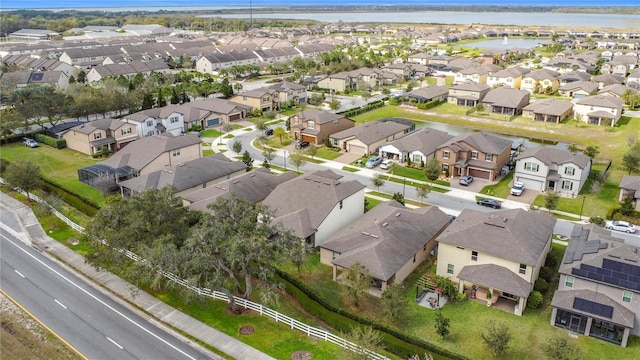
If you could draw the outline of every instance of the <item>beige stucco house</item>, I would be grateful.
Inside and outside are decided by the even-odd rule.
[[[129,143],[137,139],[138,135],[137,129],[135,125],[116,119],[101,119],[81,124],[65,131],[62,135],[66,142],[68,148],[85,154],[92,155],[103,150],[117,152]]]
[[[299,140],[308,141],[313,144],[322,146],[331,135],[346,129],[353,128],[356,122],[344,116],[323,110],[317,109],[306,109],[292,116],[288,119],[290,126],[290,133],[295,140]]]
[[[442,167],[442,171],[449,173],[451,177],[469,175],[482,179],[495,180],[500,173],[503,167],[509,162],[512,143],[511,141],[494,135],[478,132],[457,135],[438,147],[435,154]]]

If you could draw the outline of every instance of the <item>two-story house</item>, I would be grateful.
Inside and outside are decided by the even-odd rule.
[[[533,94],[546,93],[555,93],[558,89],[560,85],[560,73],[549,69],[540,69],[542,70],[533,71],[524,75],[520,87],[521,90],[525,90]]]
[[[484,66],[477,67],[471,66],[472,67],[465,68],[455,73],[454,84],[470,83],[483,84],[487,84],[487,79],[492,72],[488,67]]]
[[[501,86],[515,89],[519,89],[523,78],[531,70],[518,66],[514,66],[509,68],[493,73],[488,77],[486,84],[491,87],[497,87]]]
[[[255,89],[240,93],[231,97],[229,100],[236,103],[251,106],[252,110],[257,108],[261,111],[270,111],[276,109],[280,101],[279,98],[279,91],[274,89],[262,87],[264,88]]]
[[[434,157],[438,147],[450,140],[453,136],[443,131],[427,128],[425,127],[412,132],[401,138],[390,142],[380,147],[379,152],[380,156],[387,159],[392,159],[401,162],[407,162],[408,160],[416,164],[426,164],[430,158]]]
[[[128,123],[117,119],[102,119],[81,124],[65,131],[62,135],[66,142],[68,148],[85,154],[92,155],[102,150],[117,151],[138,138],[137,127],[133,124]]]
[[[482,101],[486,95],[491,89],[491,87],[485,84],[467,83],[464,83],[452,86],[449,90],[448,98],[447,99],[448,103],[460,106],[470,107],[474,107]]]
[[[574,153],[567,150],[545,147],[538,148],[530,148],[521,153],[517,159],[514,177],[514,181],[516,181],[524,183],[525,188],[537,191],[553,191],[557,193],[573,196],[579,194],[589,175],[591,168],[591,159],[587,156],[581,153]]]
[[[505,165],[509,163],[512,141],[497,136],[480,132],[464,133],[456,136],[438,147],[435,153],[436,158],[440,161],[443,171],[451,177],[469,175],[482,179],[491,180],[495,180],[502,170]]]
[[[564,329],[576,334],[580,334],[625,347],[630,335],[640,336],[640,256],[637,247],[627,244],[611,236],[609,232],[594,224],[578,224],[574,228],[559,270],[560,276],[558,288],[555,292],[551,304],[553,308],[550,321],[551,325]]]
[[[280,224],[294,235],[315,247],[320,245],[334,233],[353,222],[364,214],[364,191],[366,186],[355,180],[345,181],[342,176],[330,170],[319,170],[297,177],[279,185],[264,199],[263,204],[267,206],[274,211],[273,224]]]
[[[267,88],[278,91],[278,95],[277,99],[280,106],[284,103],[289,103],[293,105],[296,105],[300,103],[306,103],[308,97],[307,93],[307,89],[305,86],[290,82],[286,81],[282,81],[269,86]]]
[[[436,274],[450,279],[457,283],[459,292],[469,292],[472,298],[476,298],[490,305],[499,302],[510,305],[515,315],[522,315],[533,286],[551,248],[552,236],[556,220],[548,214],[541,212],[530,212],[520,209],[507,210],[490,213],[486,213],[466,208],[438,238],[438,254]]]
[[[379,148],[388,142],[398,139],[404,136],[415,128],[414,124],[397,121],[394,119],[382,119],[377,121],[368,123],[354,127],[335,133],[330,136],[331,141],[334,146],[351,153],[363,155],[368,155],[372,153],[377,153]]]
[[[616,97],[600,95],[581,98],[575,101],[574,110],[574,117],[577,121],[581,121],[590,124],[609,126],[614,126],[620,118],[622,114],[622,108],[625,102],[621,99]]]
[[[178,104],[174,104],[163,107],[143,110],[136,113],[125,115],[122,120],[136,125],[138,133],[140,137],[144,136],[159,135],[168,133],[176,136],[185,132],[184,117],[184,108]]]
[[[530,94],[528,91],[507,87],[498,87],[500,88],[491,89],[481,101],[481,103],[486,110],[492,113],[512,116],[521,114],[524,107],[529,104]]]
[[[306,109],[298,113],[289,117],[290,130],[291,134],[295,140],[299,140],[308,141],[313,144],[318,145],[323,145],[330,136],[335,133],[351,128],[355,127],[355,121],[344,116],[323,110],[315,109]]]

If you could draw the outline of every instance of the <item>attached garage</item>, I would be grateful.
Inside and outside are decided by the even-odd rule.
[[[206,126],[209,127],[215,126],[220,124],[220,119],[218,118],[214,118],[212,119],[208,119],[207,122]]]
[[[229,121],[241,120],[239,119],[241,119],[241,114],[233,114],[235,115],[230,115],[229,117]]]
[[[469,168],[469,175],[473,176],[474,178],[478,178],[482,179],[491,180],[491,172],[489,171],[479,169]]]
[[[316,144],[316,138],[312,136],[302,134],[302,139],[303,141],[307,141],[313,144]]]
[[[348,144],[347,152],[357,154],[363,155],[366,155],[366,148],[362,146],[352,145],[354,144]]]
[[[544,182],[538,180],[520,177],[518,176],[513,180],[518,181],[524,183],[524,187],[531,190],[538,191],[543,191],[544,189]]]

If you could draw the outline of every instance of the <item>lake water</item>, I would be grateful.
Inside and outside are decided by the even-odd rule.
[[[549,40],[544,38],[536,39],[508,38],[506,41],[502,38],[491,40],[484,40],[457,46],[462,47],[468,48],[491,49],[501,49],[522,48],[526,48],[528,49],[536,47],[541,43]]]

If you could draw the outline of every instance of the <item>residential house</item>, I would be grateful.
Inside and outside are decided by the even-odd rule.
[[[68,88],[69,82],[69,75],[62,71],[41,71],[21,70],[19,71],[4,73],[0,73],[0,76],[6,84],[19,88],[31,85],[50,86],[56,89],[64,91]]]
[[[624,175],[619,185],[620,189],[618,201],[622,202],[626,197],[632,197],[635,205],[636,210],[640,210],[640,202],[637,200],[640,199],[640,176]]]
[[[32,40],[36,41],[43,40],[47,40],[52,37],[56,37],[61,35],[56,32],[44,29],[20,29],[20,30],[13,32],[8,35],[10,39],[19,40]]]
[[[175,104],[162,107],[143,110],[136,113],[124,115],[122,120],[136,125],[137,129],[137,133],[139,137],[164,134],[169,133],[176,136],[186,132],[184,119],[187,112],[188,107]]]
[[[520,89],[521,83],[524,76],[530,72],[529,69],[518,66],[514,66],[492,73],[488,78],[486,84],[491,87],[497,87],[501,86],[516,89]]]
[[[342,179],[342,175],[337,174],[330,170],[319,170],[296,177],[278,186],[264,199],[263,204],[271,209],[274,213],[273,224],[280,224],[294,235],[315,247],[320,245],[336,232],[353,222],[364,214],[364,190],[366,186],[355,180],[349,181]]]
[[[214,202],[219,198],[228,198],[234,195],[252,203],[257,203],[262,201],[279,185],[298,176],[293,172],[285,172],[277,174],[271,173],[268,168],[261,167],[253,171],[246,172],[217,183],[212,186],[208,186],[192,192],[181,194],[183,205],[189,209],[204,212],[209,211],[208,205]]]
[[[481,101],[481,103],[486,110],[492,113],[504,115],[513,116],[521,114],[524,107],[529,104],[530,93],[525,90],[520,90],[515,88],[505,87],[498,87],[500,88],[491,89]]]
[[[405,136],[381,146],[379,150],[379,156],[388,159],[392,159],[401,162],[409,162],[419,164],[426,164],[430,158],[434,157],[437,148],[454,137],[443,131],[427,128],[425,127],[412,132]]]
[[[237,64],[237,59],[231,54],[215,53],[207,53],[199,57],[196,61],[196,70],[199,72],[209,74],[217,74],[220,70],[229,68]]]
[[[137,126],[117,119],[107,119],[109,118],[83,123],[62,132],[62,137],[66,142],[68,148],[85,154],[92,155],[104,150],[115,152],[118,151],[131,142],[138,138]]]
[[[428,87],[418,88],[411,91],[403,94],[402,96],[410,99],[415,99],[415,103],[425,103],[433,101],[441,102],[446,101],[449,93],[449,88],[445,86],[430,86]]]
[[[415,128],[414,124],[394,119],[383,119],[373,122],[367,123],[332,134],[330,138],[333,145],[347,152],[365,156],[373,153],[377,153],[380,147],[389,142],[404,136]]]
[[[436,157],[442,165],[442,170],[450,176],[459,176],[470,175],[482,179],[491,180],[495,180],[502,171],[503,167],[509,163],[512,141],[490,134],[479,132],[473,133],[464,133],[456,136],[438,147],[436,151]]]
[[[622,114],[622,107],[625,102],[621,99],[616,97],[600,95],[581,98],[575,101],[574,110],[574,118],[578,121],[582,121],[589,124],[604,125],[614,126],[620,118]]]
[[[396,63],[385,66],[384,68],[386,71],[394,73],[403,77],[408,77],[412,75],[412,66],[411,64],[403,63]]]
[[[567,100],[559,100],[551,98],[543,99],[532,102],[524,108],[522,113],[523,117],[533,119],[534,121],[549,122],[558,124],[560,123],[572,115],[574,104]]]
[[[577,81],[573,82],[570,82],[560,86],[557,93],[566,97],[572,98],[579,99],[596,94],[598,90],[598,84],[588,81]]]
[[[474,107],[482,101],[491,88],[490,86],[484,84],[468,83],[461,84],[455,85],[450,88],[448,96],[448,103],[468,107]]]
[[[560,82],[560,86],[562,86],[572,82],[576,82],[581,81],[588,82],[591,78],[591,74],[587,72],[569,72],[567,73],[561,74],[559,78]]]
[[[485,66],[476,67],[472,66],[460,70],[455,73],[454,81],[454,85],[465,83],[487,84],[487,79],[493,71],[489,67]]]
[[[574,153],[567,150],[547,147],[542,147],[538,148],[531,148],[526,150],[518,156],[513,180],[524,183],[525,188],[537,191],[550,191],[571,196],[575,196],[579,194],[587,179],[590,173],[591,167],[591,159],[587,156],[579,152]]]
[[[473,297],[487,301],[487,306],[499,302],[513,306],[514,315],[522,315],[535,282],[551,248],[552,236],[556,220],[548,214],[541,212],[529,212],[522,209],[517,209],[488,213],[466,208],[438,238],[438,254],[436,274],[450,279],[457,283],[459,292],[470,291]]]
[[[86,79],[89,84],[94,84],[106,77],[129,76],[134,76],[139,73],[142,74],[147,75],[153,72],[169,72],[170,68],[163,58],[149,61],[134,61],[124,64],[117,64],[99,65],[92,68],[86,75]]]
[[[634,94],[639,94],[640,90],[621,84],[615,84],[611,85],[605,86],[598,91],[598,95],[611,96],[615,97],[620,98],[628,91]]]
[[[612,74],[624,77],[626,77],[628,73],[637,67],[638,61],[638,57],[634,55],[619,55],[614,57],[611,61],[606,62],[601,66],[601,70],[603,74]]]
[[[79,68],[88,70],[94,66],[101,65],[104,60],[109,56],[122,55],[121,47],[117,46],[98,46],[100,47],[86,48],[68,48],[60,55],[59,60],[66,63]]]
[[[429,61],[433,56],[423,52],[421,53],[414,54],[408,56],[407,61],[409,63],[414,63],[422,65],[426,65],[430,62]]]
[[[320,245],[320,262],[333,267],[333,281],[338,280],[338,273],[348,269],[357,262],[366,267],[373,281],[374,287],[382,292],[390,285],[400,283],[418,267],[427,257],[436,244],[436,239],[450,222],[451,217],[434,206],[413,209],[409,209],[395,201],[388,201],[380,204],[349,224]]]
[[[236,103],[250,106],[252,110],[269,111],[276,109],[279,103],[279,90],[263,87],[262,88],[254,89],[232,96],[229,100]]]
[[[556,92],[560,85],[560,73],[549,69],[540,69],[542,70],[533,71],[523,76],[523,79],[520,86],[520,90],[525,90],[533,94],[547,93],[551,94]]]
[[[627,85],[633,87],[637,89],[640,89],[640,68],[636,68],[628,75],[627,80]]]
[[[78,174],[79,180],[104,192],[108,192],[118,190],[118,183],[136,176],[140,176],[202,157],[201,139],[191,134],[176,136],[170,134],[147,136],[130,143],[105,161],[79,169]]]
[[[382,71],[364,67],[355,70],[329,75],[318,82],[318,87],[322,89],[327,89],[339,92],[343,92],[346,90],[353,90],[366,87],[370,88],[381,84],[380,79]]]
[[[177,164],[123,181],[119,183],[121,195],[127,197],[138,195],[147,190],[155,189],[160,190],[165,187],[170,186],[174,188],[176,196],[181,197],[186,194],[208,187],[212,186],[225,180],[243,173],[247,172],[247,165],[240,161],[232,161],[223,154],[219,153],[210,156],[194,159],[183,163]]]
[[[286,81],[282,81],[269,86],[267,88],[279,91],[278,92],[278,97],[277,97],[279,104],[277,105],[281,105],[284,103],[288,103],[294,105],[301,103],[306,103],[308,98],[307,91],[305,86],[290,82]]]
[[[626,244],[595,224],[577,224],[574,228],[559,269],[560,277],[557,291],[555,291],[551,304],[553,308],[550,322],[553,326],[567,330],[575,334],[580,334],[625,347],[630,335],[640,336],[640,272],[638,247]]]
[[[290,130],[291,134],[295,140],[299,140],[308,141],[313,144],[318,145],[324,145],[326,141],[331,135],[344,130],[355,127],[355,121],[344,116],[327,111],[318,109],[306,109],[298,113],[289,117]]]
[[[213,98],[213,99],[200,100],[188,102],[181,105],[185,114],[184,121],[185,131],[195,127],[208,128],[223,124],[227,124],[238,121],[246,120],[251,110],[250,106],[240,104],[224,99]]]
[[[624,84],[625,80],[625,76],[610,74],[601,74],[603,75],[598,75],[593,77],[592,81],[598,84],[598,89],[602,89],[604,87],[609,85],[620,84]]]

